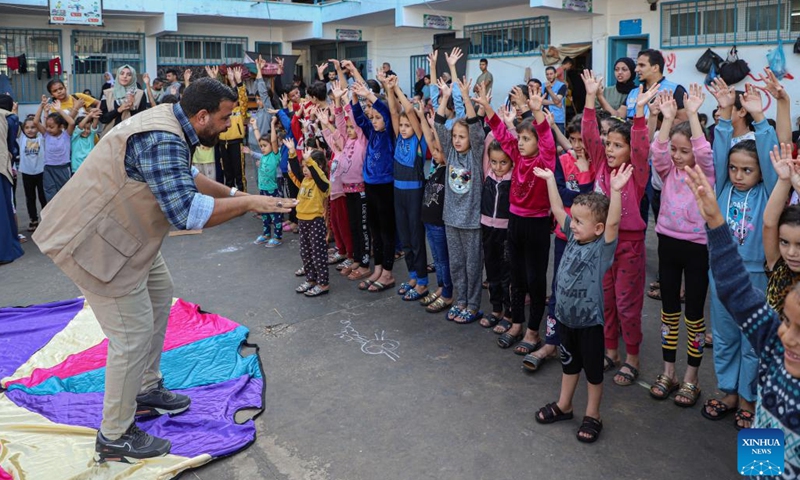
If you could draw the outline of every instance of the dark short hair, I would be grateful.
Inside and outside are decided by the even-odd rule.
[[[68,126],[68,122],[64,119],[60,113],[53,112],[48,115],[47,115],[46,119],[52,119],[56,124],[62,126],[60,127],[67,128]]]
[[[235,103],[238,99],[238,95],[230,88],[215,79],[204,77],[193,82],[186,88],[180,101],[180,104],[186,115],[191,118],[203,109],[210,113],[214,113],[219,110],[221,101],[227,100]]]
[[[64,83],[61,79],[57,78],[52,78],[46,85],[46,91],[52,95],[51,88],[58,84],[64,85]]]
[[[538,141],[539,137],[531,117],[525,119],[516,125],[516,131],[519,135],[523,132],[527,132],[532,134]]]
[[[551,71],[551,69],[554,73],[556,70],[556,68],[552,66],[547,66],[545,70],[547,73],[547,71]]]
[[[158,103],[161,104],[172,104],[179,103],[179,98],[175,95],[169,94],[162,96]]]
[[[664,74],[664,69],[665,61],[663,56],[661,52],[657,50],[653,49],[646,49],[639,52],[637,59],[643,56],[647,57],[650,65],[657,65],[661,74]]]
[[[376,95],[380,94],[381,88],[380,84],[375,80],[373,79],[369,79],[367,80],[366,81],[367,85],[372,91],[375,95]]]
[[[631,143],[631,124],[626,121],[622,122],[617,121],[617,123],[611,126],[608,131],[608,134],[615,133],[622,135],[626,142],[629,147]]]
[[[177,77],[180,75],[177,69],[171,68],[170,68],[166,70],[165,75],[168,74],[172,74],[176,76]]]
[[[491,152],[501,152],[508,157],[508,156],[504,150],[503,150],[501,145],[497,140],[493,140],[490,144],[488,148],[488,152],[487,153],[491,154]]]
[[[479,63],[486,63],[488,66],[488,60],[485,58],[481,58],[479,61]]]
[[[728,157],[734,153],[741,152],[748,154],[752,157],[758,162],[758,152],[755,140],[751,140],[747,139],[739,142],[735,145],[730,148],[729,152]]]
[[[307,88],[307,93],[318,100],[322,101],[326,99],[327,95],[327,88],[326,84],[320,81],[316,81]]]
[[[5,109],[3,110],[11,111],[13,108],[13,99],[11,95],[4,93],[0,95],[0,109]]]
[[[568,56],[566,56],[562,62],[561,65],[574,65],[574,61],[572,57]]]
[[[610,202],[608,197],[602,194],[595,192],[591,192],[581,194],[575,197],[572,206],[580,205],[588,208],[597,222],[605,224],[607,220]]]
[[[566,128],[566,132],[568,136],[574,133],[581,133],[582,117],[583,114],[578,114],[567,124]]]
[[[783,225],[796,226],[800,226],[800,205],[792,205],[784,208],[779,218],[778,223],[778,227]]]

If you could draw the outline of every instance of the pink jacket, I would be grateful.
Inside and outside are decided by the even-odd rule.
[[[656,137],[651,146],[653,167],[664,183],[661,196],[661,213],[658,218],[655,232],[674,238],[700,244],[707,244],[707,238],[705,230],[705,223],[695,203],[694,195],[685,182],[686,174],[684,170],[676,168],[671,158],[669,141],[661,143]],[[715,174],[712,149],[708,141],[704,138],[691,139],[695,162],[701,168],[713,189],[715,182]]]
[[[626,185],[621,193],[622,201],[622,214],[619,235],[619,240],[644,240],[646,225],[640,213],[640,203],[645,191],[650,172],[648,160],[650,146],[648,136],[648,130],[644,117],[635,117],[633,127],[631,131],[631,147],[630,162],[634,167],[633,178]],[[604,146],[601,140],[594,108],[585,108],[581,128],[584,145],[597,176],[595,182],[595,190],[608,196],[610,192],[611,169],[608,164]]]
[[[332,133],[328,128],[323,129],[323,135],[334,154],[333,162],[337,163],[335,173],[332,169],[331,178],[331,200],[345,193],[364,192],[363,165],[367,147],[367,140],[362,131],[354,122],[351,107],[349,103],[344,108],[338,107],[334,110],[336,131]],[[355,127],[357,137],[351,140],[347,135],[347,129],[345,117],[345,111]]]
[[[533,172],[534,167],[546,168],[551,170],[555,170],[556,152],[554,139],[548,122],[534,123],[538,136],[539,155],[531,158],[522,157],[519,151],[517,138],[511,135],[498,115],[494,115],[488,122],[495,137],[514,163],[512,173],[510,197],[510,212],[521,217],[548,217],[550,213],[550,206],[546,182],[536,177]]]

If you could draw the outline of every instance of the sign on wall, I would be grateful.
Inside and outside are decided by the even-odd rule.
[[[350,29],[336,29],[336,39],[343,41],[362,41],[362,30]]]
[[[102,13],[102,0],[48,0],[50,24],[70,24],[99,26],[103,26]]]
[[[423,14],[423,27],[427,28],[436,29],[442,29],[449,30],[453,29],[453,17],[449,16]]]
[[[592,12],[592,0],[563,0],[562,7],[565,10],[570,10],[584,12]]]

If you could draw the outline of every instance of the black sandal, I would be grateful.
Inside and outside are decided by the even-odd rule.
[[[488,315],[490,316],[486,316],[481,320],[480,325],[485,328],[493,328],[501,321],[501,317],[498,317],[492,314]]]
[[[754,413],[750,411],[738,408],[734,417],[734,425],[737,430],[741,430],[749,428],[753,428],[752,427],[754,420]],[[750,426],[748,427],[741,426],[739,422],[750,422]]]
[[[541,424],[551,424],[560,421],[570,420],[574,416],[572,411],[565,413],[561,411],[556,402],[552,402],[539,409],[535,415],[535,420]]]
[[[497,326],[503,328],[503,332],[498,332],[494,330],[493,331],[494,333],[499,334],[504,334],[510,330],[513,325],[511,321],[510,323],[507,319],[503,318],[498,322]]]
[[[578,440],[584,443],[592,443],[597,440],[603,427],[602,421],[589,416],[585,416],[576,436]]]
[[[604,355],[604,365],[603,372],[606,373],[613,370],[617,368],[617,364],[612,358],[607,355]]]
[[[506,349],[511,347],[524,338],[524,333],[522,332],[516,335],[513,335],[507,332],[501,335],[497,340],[497,343],[500,348]]]
[[[729,414],[734,411],[735,407],[731,407],[718,399],[709,399],[704,404],[701,413],[704,418],[714,421],[720,420],[724,418]]]

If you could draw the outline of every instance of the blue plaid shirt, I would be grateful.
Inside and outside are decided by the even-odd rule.
[[[183,130],[185,139],[165,131],[152,131],[133,135],[128,139],[125,160],[125,166],[128,177],[138,182],[146,182],[153,193],[168,221],[178,229],[201,229],[210,217],[214,207],[213,197],[199,193],[193,178],[200,172],[191,163],[190,144],[193,148],[199,143],[199,139],[188,118],[179,104],[174,104],[173,111]]]

